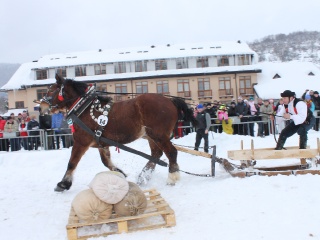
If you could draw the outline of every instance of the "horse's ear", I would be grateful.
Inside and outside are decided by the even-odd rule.
[[[55,77],[56,79],[56,83],[59,85],[63,84],[64,80],[65,79],[58,74],[57,73]]]

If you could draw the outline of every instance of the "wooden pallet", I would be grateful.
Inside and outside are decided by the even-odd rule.
[[[67,231],[68,240],[78,240],[87,239],[93,237],[107,236],[113,234],[125,233],[143,230],[148,230],[165,227],[171,227],[176,225],[175,216],[174,212],[169,205],[161,196],[155,189],[153,189],[144,191],[148,202],[147,208],[145,213],[137,216],[123,217],[117,217],[114,213],[111,218],[100,222],[88,223],[81,222],[72,210],[70,214],[68,223],[66,227]],[[86,228],[85,230],[90,233],[90,228],[100,228],[99,233],[84,235],[79,236],[79,230]],[[105,229],[106,230],[101,233],[101,229]]]

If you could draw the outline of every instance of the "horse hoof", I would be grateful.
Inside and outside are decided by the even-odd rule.
[[[59,192],[64,192],[62,191],[67,190],[58,186],[57,185],[54,189],[54,191]]]
[[[143,169],[141,173],[139,174],[138,178],[137,183],[139,186],[144,185],[145,185],[149,182],[150,178],[151,180],[152,172],[155,170],[150,168],[151,169]]]

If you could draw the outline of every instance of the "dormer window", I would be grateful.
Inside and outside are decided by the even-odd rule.
[[[311,72],[307,75],[310,76],[314,76],[316,75],[312,72]]]
[[[273,78],[273,79],[277,79],[282,77],[278,74],[275,74]]]

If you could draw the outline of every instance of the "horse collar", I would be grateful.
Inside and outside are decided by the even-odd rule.
[[[107,125],[108,121],[108,115],[112,105],[112,103],[108,103],[103,107],[102,107],[100,102],[99,99],[96,99],[92,104],[91,106],[90,113],[91,118],[99,125],[103,127]],[[93,111],[94,110],[98,112],[102,113],[99,117],[95,117]]]

